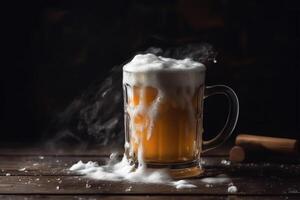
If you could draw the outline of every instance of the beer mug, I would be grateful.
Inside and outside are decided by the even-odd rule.
[[[212,149],[218,146],[226,140],[231,134],[236,126],[239,110],[238,98],[233,90],[227,86],[223,85],[218,85],[205,87],[205,73],[206,69],[203,64],[187,59],[181,60],[159,57],[152,54],[147,54],[143,55],[138,55],[130,62],[123,67],[124,110],[125,116],[125,155],[130,162],[137,165],[145,165],[151,168],[166,168],[174,178],[185,178],[199,175],[204,171],[201,167],[200,162],[201,153]],[[222,94],[226,96],[228,100],[229,110],[226,122],[224,128],[212,139],[207,141],[203,140],[203,101],[216,94]]]

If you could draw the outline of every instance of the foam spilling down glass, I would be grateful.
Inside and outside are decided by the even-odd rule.
[[[128,160],[137,165],[145,165],[151,168],[166,168],[174,178],[182,178],[196,176],[204,172],[199,163],[201,153],[214,148],[225,141],[231,134],[237,122],[239,108],[238,99],[233,90],[226,86],[220,85],[205,87],[205,66],[190,59],[178,60],[156,56],[152,54],[136,55],[132,61],[125,65],[123,69],[124,104],[125,122],[125,154]],[[202,136],[203,132],[203,102],[207,97],[216,94],[222,94],[227,97],[229,105],[229,111],[226,123],[224,127],[216,137],[208,141],[203,140]]]

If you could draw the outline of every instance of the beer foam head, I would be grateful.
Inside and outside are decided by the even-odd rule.
[[[181,60],[172,59],[154,55],[155,54],[139,54],[135,56],[132,60],[123,67],[123,82],[132,85],[144,85],[158,87],[166,85],[185,85],[189,86],[193,85],[195,86],[200,84],[204,82],[204,73],[206,68],[202,63],[196,62],[188,58]]]
[[[158,56],[148,53],[150,54],[139,54],[134,57],[131,62],[130,62],[123,67],[123,70],[129,72],[140,72],[161,71],[197,71],[201,70],[201,71],[205,70],[205,66],[202,64],[198,62],[196,62],[188,58],[181,60],[177,60],[175,59]]]

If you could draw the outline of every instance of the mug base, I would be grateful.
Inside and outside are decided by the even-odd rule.
[[[179,163],[171,165],[157,164],[158,163],[147,164],[147,167],[152,168],[162,168],[166,169],[168,174],[174,179],[182,179],[195,177],[200,175],[204,173],[204,169],[200,166],[198,162],[189,162],[191,163],[179,164]]]
[[[177,179],[182,179],[194,177],[198,176],[204,173],[204,169],[203,169],[199,166],[195,166],[191,167],[178,169],[169,169],[169,173],[172,178]]]

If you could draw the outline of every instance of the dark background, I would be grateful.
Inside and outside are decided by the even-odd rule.
[[[0,100],[0,130],[2,141],[23,141],[34,142],[40,139],[51,118],[63,110],[73,99],[81,94],[93,81],[102,80],[108,75],[111,68],[127,61],[137,52],[152,46],[163,47],[198,42],[207,42],[213,45],[218,52],[217,63],[208,67],[206,85],[219,84],[227,84],[235,90],[240,100],[240,118],[235,132],[253,133],[267,135],[299,138],[300,130],[300,72],[299,68],[300,38],[300,8],[297,1],[269,1],[207,0],[203,1],[193,0],[136,1],[132,0],[115,1],[56,1],[13,1],[8,5],[3,5],[4,13],[2,28],[2,46],[5,58],[1,65]],[[226,112],[222,98],[213,98],[205,104],[205,120],[207,135],[212,136],[216,130],[220,128]]]

